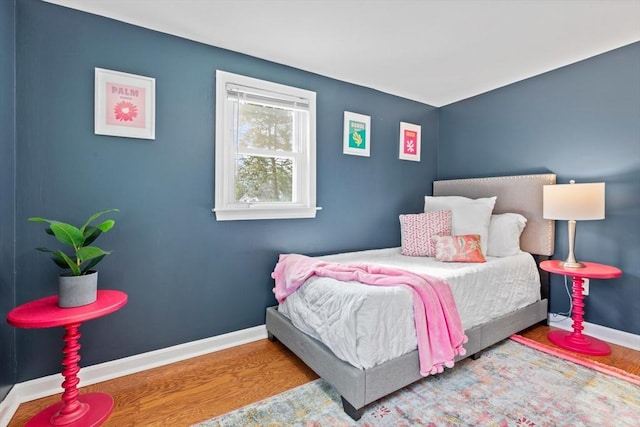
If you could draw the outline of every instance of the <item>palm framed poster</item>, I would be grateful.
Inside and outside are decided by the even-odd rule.
[[[147,77],[99,68],[95,68],[95,125],[94,134],[145,139],[155,139],[155,79]]]

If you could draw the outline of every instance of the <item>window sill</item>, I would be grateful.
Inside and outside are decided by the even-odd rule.
[[[250,220],[286,219],[307,218],[315,218],[317,211],[323,209],[320,207],[312,207],[308,208],[283,208],[275,209],[271,208],[267,209],[254,208],[232,209],[213,209],[212,211],[215,213],[217,221]]]

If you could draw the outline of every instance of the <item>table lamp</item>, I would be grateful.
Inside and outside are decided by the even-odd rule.
[[[583,183],[577,184],[572,179],[569,184],[543,185],[543,217],[547,219],[568,221],[569,254],[563,265],[567,268],[580,268],[585,266],[576,260],[574,251],[576,220],[600,220],[605,218],[605,183]]]

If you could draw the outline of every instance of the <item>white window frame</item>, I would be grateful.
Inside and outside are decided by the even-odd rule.
[[[218,221],[301,218],[315,218],[317,209],[316,204],[316,96],[315,92],[221,71],[216,69],[216,113],[215,136],[215,206],[213,210]],[[292,202],[268,203],[236,203],[235,198],[235,161],[234,130],[229,116],[234,114],[227,101],[229,88],[238,86],[244,90],[251,88],[262,94],[267,94],[275,99],[291,102],[298,100],[308,105],[309,119],[306,140],[299,144],[299,151],[294,158],[294,197]]]

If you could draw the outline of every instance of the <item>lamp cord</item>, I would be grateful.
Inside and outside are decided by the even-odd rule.
[[[553,313],[551,314],[551,318],[548,320],[551,322],[560,322],[565,320],[571,317],[573,307],[573,303],[571,294],[569,290],[567,276],[564,276],[565,288],[567,294],[569,299],[569,310],[566,312],[557,313]],[[564,317],[560,319],[556,319],[560,316]]]

